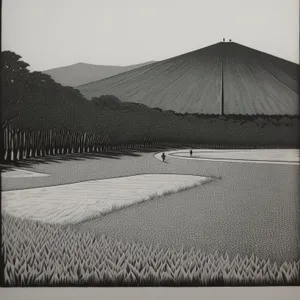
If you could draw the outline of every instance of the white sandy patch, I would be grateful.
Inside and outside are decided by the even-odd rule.
[[[141,175],[100,180],[57,186],[10,191],[2,192],[2,207],[4,211],[14,216],[56,223],[75,223],[109,210],[116,206],[124,206],[139,202],[146,199],[155,194],[160,196],[169,191],[174,191],[199,185],[210,180],[209,178],[200,176],[168,174],[149,174],[145,175]]]
[[[1,175],[4,178],[17,178],[34,177],[43,177],[50,176],[49,174],[39,173],[34,172],[26,170],[18,169],[12,169],[14,170],[7,171],[3,171]]]
[[[190,155],[189,150],[182,150],[170,151],[165,153],[166,155],[174,158],[191,159],[199,160],[218,161],[228,162],[249,163],[257,163],[280,164],[288,164],[299,165],[299,150],[295,149],[256,149],[227,150],[197,149],[193,150],[193,154],[191,158]],[[156,158],[161,160],[161,153],[155,155]]]

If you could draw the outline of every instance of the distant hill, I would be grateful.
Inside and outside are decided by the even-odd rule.
[[[123,101],[141,103],[153,108],[157,107],[166,110],[170,110],[180,113],[223,114],[239,114],[294,115],[299,113],[299,65],[247,47],[233,42],[222,42],[195,51],[154,63],[108,78],[79,86],[78,88],[85,97],[89,99],[107,94],[115,95]]]
[[[116,66],[96,65],[84,63],[80,63],[48,70],[41,72],[49,75],[57,82],[65,86],[69,86],[74,87],[84,84],[99,80],[125,72],[153,63],[154,62],[147,62],[145,63],[127,66]]]

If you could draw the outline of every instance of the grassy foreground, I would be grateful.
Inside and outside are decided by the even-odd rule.
[[[173,286],[184,285],[188,286],[233,285],[295,285],[299,284],[300,261],[294,262],[286,262],[279,266],[274,262],[262,260],[254,255],[242,258],[238,255],[233,260],[229,259],[228,255],[212,254],[192,250],[187,252],[182,249],[178,251],[171,249],[167,250],[136,243],[125,243],[121,241],[114,241],[104,236],[98,239],[88,233],[80,233],[71,228],[16,218],[5,214],[2,218],[2,232],[3,230],[2,254],[4,258],[4,278],[6,286],[152,286]]]

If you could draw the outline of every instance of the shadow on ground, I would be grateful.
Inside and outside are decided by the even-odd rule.
[[[131,149],[115,150],[107,151],[99,153],[80,153],[60,155],[51,155],[43,157],[34,157],[27,159],[16,161],[10,161],[12,162],[6,161],[1,163],[0,167],[2,171],[7,171],[11,170],[15,168],[29,167],[33,165],[40,164],[58,163],[66,161],[81,161],[87,159],[97,159],[102,158],[119,159],[126,156],[136,157],[140,157],[142,152],[143,153],[159,152],[169,150],[171,149],[168,147],[155,147],[151,148],[139,148]],[[176,147],[176,149],[185,149],[188,147]]]

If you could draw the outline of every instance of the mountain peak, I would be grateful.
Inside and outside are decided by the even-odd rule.
[[[222,110],[226,114],[297,114],[299,105],[299,78],[298,65],[276,57],[234,42],[221,42],[161,61],[105,79],[83,85],[78,87],[82,94],[89,99],[106,94],[112,94],[125,102],[135,102],[144,104],[150,107],[156,107],[181,113],[221,114]]]

